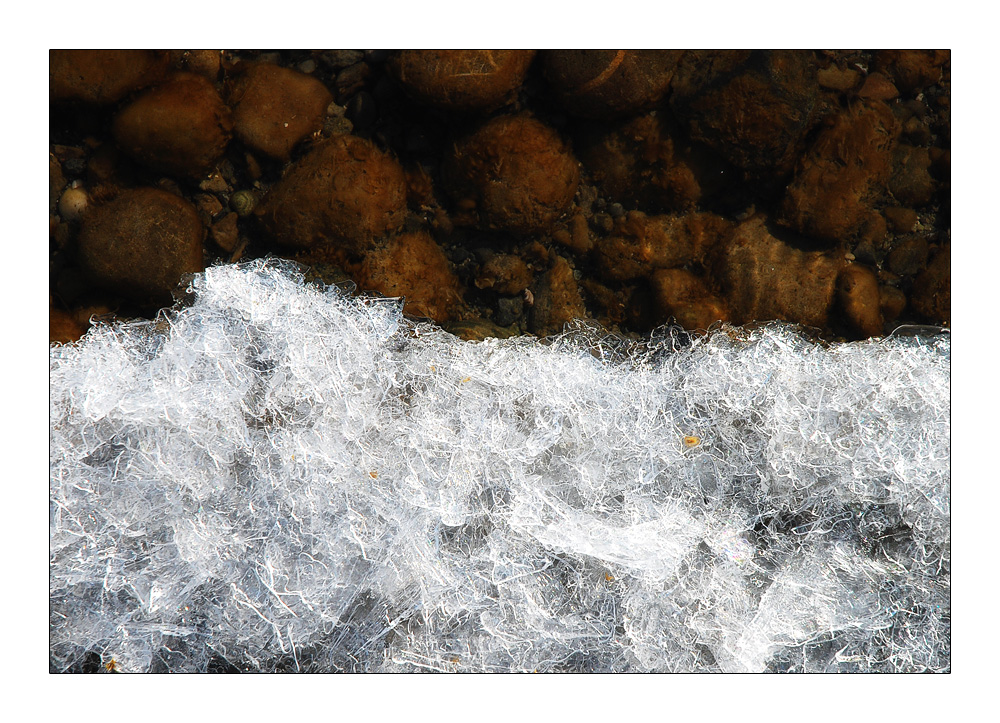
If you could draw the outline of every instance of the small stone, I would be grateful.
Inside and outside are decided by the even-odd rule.
[[[902,276],[908,276],[915,275],[926,266],[929,254],[929,245],[927,239],[921,235],[915,235],[899,240],[887,257],[887,266],[892,273]]]
[[[229,191],[229,185],[225,178],[220,173],[212,173],[199,183],[199,190],[206,191],[212,193],[224,193]]]
[[[950,245],[940,250],[924,271],[915,280],[910,298],[911,306],[930,323],[945,325],[950,324],[951,309],[950,302],[951,280],[951,258]]]
[[[204,77],[210,81],[214,81],[218,78],[222,65],[222,53],[217,50],[192,50],[190,51],[185,51],[182,57],[182,61],[185,69],[191,72]]]
[[[212,219],[224,209],[223,205],[215,195],[208,193],[200,193],[195,195],[192,199],[200,213],[203,223],[210,224]]]
[[[139,188],[122,192],[118,197],[104,205],[93,209],[84,219],[79,236],[80,266],[97,284],[141,302],[150,302],[159,305],[170,302],[172,292],[184,274],[203,271],[203,242],[205,231],[194,206],[182,198],[156,188]]]
[[[580,174],[578,164],[565,143],[554,130],[527,114],[496,117],[456,144],[450,157],[445,160],[444,179],[446,187],[457,203],[471,202],[480,214],[481,221],[485,226],[523,234],[543,233],[569,208],[579,183]]]
[[[704,281],[690,272],[683,269],[660,269],[652,275],[651,282],[658,317],[661,323],[672,317],[686,330],[707,330],[712,324],[729,319],[729,314],[724,301],[712,293]]]
[[[496,311],[494,316],[494,320],[497,325],[501,327],[507,327],[521,319],[523,315],[525,301],[522,295],[515,296],[501,296],[496,299]]]
[[[483,264],[475,280],[475,285],[481,289],[491,289],[497,293],[510,295],[522,293],[528,286],[532,279],[530,271],[524,261],[518,256],[507,254],[496,254]]]
[[[579,133],[576,146],[581,159],[601,191],[621,206],[638,207],[648,211],[679,211],[693,209],[702,196],[702,189],[688,154],[684,152],[661,114],[650,113],[618,124],[608,129],[604,125],[588,127]]]
[[[722,287],[734,323],[743,324],[755,321],[781,320],[826,329],[830,309],[833,303],[837,278],[846,263],[841,254],[799,250],[772,236],[763,217],[758,216],[740,224],[728,240],[717,246],[712,256],[713,279]]]
[[[872,270],[858,264],[850,264],[841,270],[837,283],[837,295],[839,305],[852,329],[863,339],[883,334],[883,326],[878,279]]]
[[[616,219],[621,217],[625,214],[624,207],[619,203],[616,202],[609,205],[608,211],[612,218]]]
[[[49,50],[49,90],[51,99],[57,101],[81,101],[101,105],[114,104],[129,93],[156,82],[164,76],[169,66],[170,58],[168,53],[148,50]]]
[[[943,65],[950,59],[950,50],[883,50],[875,53],[874,67],[890,76],[901,91],[911,93],[937,83],[941,78]]]
[[[523,82],[535,53],[533,50],[403,50],[386,61],[389,72],[410,96],[422,103],[446,110],[466,112],[486,112],[497,109],[509,101]]]
[[[264,227],[279,243],[294,247],[309,247],[318,243],[342,243],[354,251],[361,251],[375,239],[400,228],[405,218],[406,206],[406,180],[404,171],[397,161],[370,141],[351,135],[333,137],[316,147],[289,168],[281,180],[273,186],[254,212],[262,222]]]
[[[229,109],[222,101],[211,82],[201,76],[188,73],[178,73],[163,84],[145,92],[119,112],[113,123],[113,134],[119,147],[141,163],[162,172],[197,178],[209,171],[221,157],[232,134],[232,121]]]
[[[349,97],[357,92],[363,87],[365,82],[372,72],[370,67],[365,62],[359,62],[342,70],[337,76],[334,82],[334,86],[340,99]]]
[[[358,50],[329,50],[323,52],[320,57],[323,62],[333,69],[341,69],[356,64],[365,58],[365,52]]]
[[[333,116],[327,118],[324,123],[323,130],[324,135],[330,137],[346,135],[352,133],[354,127],[352,122],[347,117],[341,117]]]
[[[687,51],[681,59],[673,79],[670,106],[677,118],[687,124],[692,139],[706,144],[730,162],[757,178],[770,178],[790,171],[799,155],[812,119],[812,113],[818,97],[815,56],[811,52],[780,50],[776,51]]]
[[[333,99],[328,89],[317,79],[297,71],[275,65],[255,64],[232,81],[227,98],[232,108],[234,130],[238,138],[251,148],[277,160],[287,160],[295,146],[312,134],[322,129],[327,108]]]
[[[886,101],[899,97],[899,92],[895,86],[883,75],[879,73],[872,73],[867,76],[862,87],[858,92],[858,97]]]
[[[907,233],[912,232],[915,228],[918,220],[918,216],[917,212],[909,208],[897,207],[887,207],[882,211],[890,228],[897,233]]]
[[[593,253],[594,261],[602,276],[613,281],[628,281],[650,276],[655,269],[678,267],[701,259],[708,249],[731,231],[730,225],[720,217],[706,213],[681,216],[650,216],[633,210],[614,224],[613,233],[595,244]]]
[[[405,297],[404,312],[413,316],[430,318],[439,323],[455,319],[463,304],[461,286],[441,248],[426,232],[401,233],[367,252],[361,265],[357,281],[362,290],[376,290],[389,297]]]
[[[566,324],[578,319],[583,319],[587,317],[586,311],[573,270],[568,261],[560,256],[555,255],[552,266],[536,280],[531,289],[533,303],[531,307],[529,326],[536,335],[543,336],[561,332]]]
[[[884,284],[879,286],[879,295],[881,307],[881,313],[886,324],[891,324],[901,315],[907,304],[907,299],[904,293],[896,287]]]
[[[858,82],[860,78],[860,73],[856,70],[849,68],[842,69],[835,66],[831,66],[817,71],[817,79],[821,87],[842,92],[845,92],[853,88]]]
[[[238,228],[237,221],[238,217],[235,212],[229,212],[219,220],[212,225],[209,233],[213,241],[222,249],[231,253],[236,247],[238,240]]]
[[[315,72],[316,68],[316,62],[311,58],[301,62],[298,66],[298,70],[303,73],[308,74]]]
[[[888,107],[882,102],[864,101],[832,118],[829,126],[820,131],[811,147],[799,160],[793,181],[788,185],[777,219],[780,224],[817,239],[833,243],[840,242],[859,232],[873,214],[870,204],[883,193],[892,168],[892,156],[899,127]]]
[[[894,153],[893,158],[895,169],[889,181],[889,190],[899,203],[909,206],[924,206],[933,199],[936,186],[930,173],[931,161],[928,149],[900,143]]]
[[[580,117],[604,119],[634,114],[651,108],[665,96],[683,51],[673,50],[549,50],[542,54],[545,77],[553,88],[556,96],[569,112]]]

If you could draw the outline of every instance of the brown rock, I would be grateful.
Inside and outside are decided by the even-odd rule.
[[[113,124],[113,134],[119,147],[140,162],[162,172],[198,178],[208,172],[221,157],[231,137],[232,122],[229,110],[223,103],[211,82],[201,76],[180,72],[161,85],[146,91],[117,114]]]
[[[343,243],[353,252],[360,252],[376,238],[396,230],[403,224],[406,208],[406,181],[403,169],[395,159],[368,140],[349,135],[333,137],[312,150],[289,169],[281,180],[273,187],[254,211],[270,234],[281,244],[294,247],[308,247],[318,243]]]
[[[50,343],[70,344],[77,341],[85,334],[87,327],[81,324],[70,314],[62,310],[50,307],[49,314],[50,338]]]
[[[692,138],[710,146],[730,162],[756,177],[776,174],[781,175],[791,170],[810,124],[812,111],[817,99],[815,57],[809,51],[689,51],[682,57],[672,82],[671,107],[677,117],[687,124]]]
[[[648,216],[642,212],[632,211],[617,220],[611,236],[596,242],[593,253],[595,262],[604,277],[616,281],[626,281],[648,276],[656,269],[678,267],[701,259],[708,249],[731,231],[730,225],[723,218],[707,213],[699,213],[682,216]]]
[[[652,211],[679,211],[693,209],[702,195],[702,190],[686,149],[681,149],[663,120],[663,115],[647,114],[625,122],[607,131],[602,129],[595,133],[583,133],[579,147],[579,156],[604,194],[611,199],[631,208],[636,207]]]
[[[906,306],[907,302],[905,294],[897,288],[889,285],[884,284],[879,286],[879,292],[881,311],[885,323],[891,324],[901,315]]]
[[[926,266],[929,253],[929,245],[927,240],[924,236],[916,235],[899,240],[887,257],[887,266],[892,273],[903,276],[916,274]]]
[[[862,98],[867,98],[871,100],[880,100],[884,101],[893,99],[899,96],[899,92],[895,86],[883,75],[879,73],[871,73],[866,78],[864,83],[858,92],[858,96]]]
[[[49,85],[50,99],[56,101],[81,101],[102,105],[115,103],[129,93],[157,81],[164,76],[169,66],[169,53],[147,50],[49,50]]]
[[[585,307],[572,268],[566,259],[555,254],[554,260],[548,271],[537,279],[532,287],[532,302],[529,321],[532,332],[540,336],[549,335],[561,332],[566,324],[576,319],[583,319],[587,316]]]
[[[604,119],[632,114],[651,108],[666,94],[682,51],[674,50],[550,50],[543,53],[544,72],[558,99],[571,114],[582,117]]]
[[[899,144],[893,155],[895,171],[889,181],[889,189],[895,199],[902,204],[912,206],[921,206],[930,202],[934,196],[935,184],[930,174],[931,160],[928,148]]]
[[[357,281],[363,290],[376,290],[389,297],[405,297],[404,312],[413,316],[428,317],[439,323],[454,319],[462,303],[462,290],[449,262],[436,242],[426,232],[402,233],[370,250],[365,256],[360,268]]]
[[[849,68],[841,69],[834,65],[817,71],[817,79],[821,87],[842,92],[845,92],[853,88],[858,82],[860,78],[860,73],[856,70]]]
[[[899,89],[907,94],[937,83],[941,79],[942,67],[950,58],[950,50],[882,50],[875,54],[873,67],[891,77]]]
[[[799,162],[794,179],[788,188],[780,208],[778,223],[810,236],[832,242],[840,241],[857,232],[872,212],[870,206],[883,192],[892,167],[892,157],[898,126],[892,114],[883,102],[865,102],[839,114],[820,132],[812,146]]]
[[[327,107],[333,100],[331,93],[319,80],[294,70],[269,64],[254,64],[233,80],[226,97],[232,109],[234,130],[239,139],[252,148],[278,160],[287,160],[293,148],[306,137],[322,129]]]
[[[236,247],[238,240],[238,215],[234,212],[230,212],[211,225],[210,234],[211,238],[219,247],[228,252],[232,252]]]
[[[217,50],[192,50],[181,52],[179,58],[184,68],[190,72],[200,75],[212,81],[218,78],[222,65],[222,53]]]
[[[862,338],[866,338],[881,335],[883,331],[883,324],[878,279],[875,273],[869,268],[856,264],[850,264],[841,270],[837,283],[837,296],[839,305],[852,329]]]
[[[500,107],[510,100],[522,83],[535,54],[534,50],[404,50],[390,58],[387,65],[390,72],[410,95],[419,101],[442,109],[469,112],[487,112]]]
[[[710,291],[704,281],[690,272],[683,269],[660,269],[652,275],[651,280],[657,315],[661,324],[671,316],[683,327],[688,330],[707,330],[713,323],[729,320],[729,314],[725,302]]]
[[[579,183],[578,163],[567,146],[553,129],[526,115],[496,117],[475,132],[457,143],[451,156],[445,160],[444,177],[446,187],[459,205],[469,204],[478,209],[481,223],[489,227],[525,234],[545,232],[569,207]]]
[[[196,208],[184,199],[162,190],[151,188],[139,188],[125,191],[105,205],[93,209],[84,219],[79,236],[80,266],[94,281],[112,291],[143,301],[150,301],[160,304],[169,302],[173,290],[183,275],[203,270],[203,243],[205,232]]]
[[[531,282],[532,276],[526,264],[520,257],[509,254],[496,254],[486,261],[482,266],[475,280],[475,285],[481,289],[492,289],[498,293],[510,295],[522,293]]]
[[[912,307],[929,322],[939,324],[946,325],[950,323],[950,302],[951,266],[950,244],[938,252],[927,268],[915,280],[910,299]]]
[[[754,217],[739,225],[728,242],[718,247],[713,258],[714,277],[722,287],[734,322],[740,324],[756,321],[780,320],[822,328],[826,328],[829,310],[833,304],[836,280],[847,261],[834,253],[806,252],[792,247],[771,235],[762,217]]]
[[[884,216],[890,228],[897,233],[908,233],[913,231],[918,220],[918,215],[915,210],[899,207],[888,207],[883,210]]]

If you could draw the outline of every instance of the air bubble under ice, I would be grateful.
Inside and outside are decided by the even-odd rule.
[[[77,345],[51,347],[50,662],[52,670],[76,670],[95,655],[128,671],[282,670],[337,671],[940,671],[950,670],[950,340],[945,333],[824,346],[779,323],[750,330],[724,328],[694,341],[667,329],[646,343],[622,341],[582,324],[551,340],[525,338],[468,342],[403,316],[399,300],[356,298],[336,288],[307,285],[296,267],[281,261],[211,268],[193,280],[194,301],[151,322],[95,326]]]

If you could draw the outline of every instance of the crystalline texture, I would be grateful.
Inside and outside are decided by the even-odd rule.
[[[949,388],[950,342],[947,334],[823,346],[780,324],[749,331],[727,328],[694,342],[669,331],[647,343],[624,342],[582,325],[552,340],[462,341],[438,329],[404,319],[398,300],[362,299],[305,284],[294,265],[271,261],[210,269],[193,281],[194,302],[152,322],[96,327],[79,344],[51,348],[51,668],[80,669],[95,654],[125,670],[589,671],[662,670],[922,671],[950,669]]]

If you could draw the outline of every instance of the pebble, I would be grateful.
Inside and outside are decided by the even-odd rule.
[[[792,170],[808,130],[818,95],[815,57],[811,54],[785,50],[772,51],[688,51],[680,60],[671,85],[670,107],[676,117],[687,126],[691,138],[709,146],[731,163],[759,179],[769,179]]]
[[[544,233],[570,206],[580,180],[579,167],[568,146],[555,131],[527,114],[496,117],[456,144],[444,165],[445,184],[456,203],[468,202],[478,209],[482,225],[521,234]]]
[[[235,248],[238,242],[238,226],[237,221],[238,217],[235,212],[230,212],[211,225],[209,234],[213,241],[222,249],[231,253]]]
[[[336,77],[334,84],[339,99],[344,99],[349,97],[361,89],[367,79],[371,74],[371,69],[365,62],[359,62],[342,70]]]
[[[918,221],[918,213],[912,209],[894,206],[883,209],[883,213],[890,228],[897,233],[908,233],[914,230]]]
[[[897,240],[895,247],[889,253],[886,260],[888,269],[893,273],[902,276],[913,276],[926,267],[929,254],[929,245],[927,239],[922,235],[914,235]]]
[[[702,190],[693,168],[679,152],[672,133],[667,127],[662,114],[649,113],[605,129],[603,126],[594,126],[594,132],[578,133],[577,146],[579,156],[602,192],[621,206],[635,206],[650,212],[692,210],[701,198]]]
[[[872,270],[859,264],[848,264],[840,273],[837,282],[837,301],[846,319],[856,334],[861,338],[869,338],[883,333],[883,320],[878,278]]]
[[[320,56],[321,60],[333,69],[339,69],[344,68],[359,62],[365,58],[365,51],[355,50],[329,50],[323,52]]]
[[[202,271],[205,230],[194,205],[179,197],[159,189],[144,187],[123,191],[117,198],[92,210],[84,219],[78,239],[80,265],[93,281],[111,291],[131,298],[137,301],[163,305],[171,302],[171,294],[183,275]]]
[[[530,290],[532,300],[529,317],[529,329],[536,335],[545,336],[562,332],[566,324],[578,319],[586,318],[587,314],[573,270],[567,260],[555,254],[550,268],[536,279]]]
[[[361,290],[375,290],[389,297],[405,297],[404,312],[413,316],[430,318],[439,323],[457,318],[463,305],[462,288],[441,248],[428,233],[427,232],[403,233],[375,246],[366,253],[361,265],[357,280]]]
[[[422,103],[446,110],[483,113],[497,109],[511,100],[524,80],[536,52],[531,50],[402,50],[386,61],[389,72],[410,96]]]
[[[80,101],[101,105],[109,105],[117,102],[130,93],[157,81],[166,74],[170,61],[169,53],[147,50],[49,50],[49,87],[50,99],[58,101]]]
[[[673,50],[551,50],[541,53],[545,76],[562,105],[572,114],[580,117],[602,119],[631,115],[653,107],[666,94],[683,51]]]
[[[252,149],[277,160],[287,161],[294,148],[306,138],[322,129],[327,109],[333,99],[329,90],[316,78],[291,69],[267,64],[254,64],[231,81],[227,97],[232,109],[234,132],[239,139]]]
[[[483,263],[474,282],[479,289],[490,289],[500,294],[512,295],[521,293],[528,287],[532,280],[531,274],[525,262],[518,256],[507,254],[496,254]]]
[[[833,304],[837,279],[846,262],[842,255],[797,249],[770,234],[764,217],[758,216],[741,223],[727,240],[719,245],[710,257],[713,277],[723,290],[734,323],[741,324],[757,321],[781,320],[826,329],[830,309]]]
[[[655,309],[659,323],[664,323],[672,316],[683,328],[691,331],[698,330],[707,330],[712,324],[729,320],[729,313],[724,300],[712,293],[703,279],[684,269],[661,269],[654,273],[651,278]]]
[[[788,186],[778,212],[778,223],[820,241],[831,243],[840,242],[858,233],[874,213],[871,205],[885,193],[885,186],[892,169],[893,153],[898,132],[898,124],[888,107],[880,101],[864,101],[832,117],[828,125],[817,136],[811,147],[799,161],[793,180]]]
[[[912,308],[922,315],[927,322],[944,325],[950,324],[951,310],[950,302],[951,282],[951,250],[949,245],[939,250],[926,269],[916,277],[912,290],[910,300]]]
[[[164,83],[143,93],[119,112],[113,122],[113,134],[119,147],[139,162],[161,172],[196,178],[200,178],[210,170],[221,157],[231,137],[233,125],[229,109],[223,102],[212,83],[202,76],[189,73],[178,73]]]
[[[309,247],[319,243],[341,243],[358,252],[366,247],[375,239],[402,227],[406,209],[406,181],[403,169],[393,157],[368,140],[349,135],[340,135],[332,138],[316,147],[290,167],[280,181],[273,186],[254,212],[270,235],[281,244],[294,247]]]
[[[894,171],[888,185],[893,197],[902,205],[919,207],[927,204],[933,199],[936,185],[930,173],[931,160],[928,148],[916,147],[900,143],[893,154]]]

